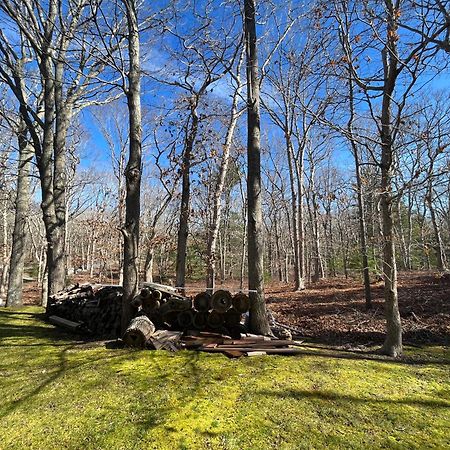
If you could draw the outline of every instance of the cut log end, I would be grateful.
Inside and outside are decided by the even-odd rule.
[[[138,348],[144,348],[147,342],[155,331],[155,327],[148,317],[144,316],[138,316],[131,321],[125,333],[124,332],[123,340],[125,344],[131,347]]]

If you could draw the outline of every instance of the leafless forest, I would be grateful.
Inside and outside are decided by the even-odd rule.
[[[432,315],[448,318],[450,239],[450,99],[449,94],[450,2],[445,0],[322,1],[188,0],[1,0],[0,5],[0,275],[1,300],[8,306],[21,306],[25,291],[33,286],[45,306],[48,296],[79,280],[124,285],[122,320],[125,328],[134,312],[131,303],[141,281],[155,281],[180,288],[213,291],[223,285],[250,293],[250,326],[255,333],[269,333],[265,302],[297,324],[322,323],[320,313],[310,315],[301,298],[316,299],[335,282],[343,288],[342,304],[354,302],[366,319],[379,307],[385,311],[375,330],[386,336],[382,350],[393,357],[402,353],[402,318],[399,308],[398,277],[405,283],[422,277],[440,288],[441,307],[433,306]],[[424,303],[435,294],[421,287]]]

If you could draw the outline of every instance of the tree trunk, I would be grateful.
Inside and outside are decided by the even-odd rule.
[[[149,246],[147,250],[147,253],[144,267],[144,271],[145,281],[148,282],[153,282],[153,271],[154,253],[154,249],[153,247],[150,243]]]
[[[294,157],[291,138],[287,132],[285,132],[285,137],[287,156],[288,162],[292,210],[292,230],[294,257],[294,290],[297,291],[302,288],[301,283],[302,278],[301,274],[300,251],[298,221],[299,217],[298,210],[297,191],[296,193],[294,170]]]
[[[281,256],[280,239],[278,221],[277,217],[277,213],[275,211],[274,218],[274,223],[275,239],[276,261],[276,267],[278,278],[278,279],[281,283],[283,280],[283,276],[282,265]]]
[[[18,138],[19,158],[15,207],[15,218],[9,272],[9,279],[6,306],[11,306],[15,307],[23,305],[22,293],[24,264],[26,252],[27,223],[27,219],[29,211],[30,195],[30,182],[29,180],[33,151],[27,140],[27,134],[25,124],[21,123]]]
[[[185,144],[183,153],[182,170],[182,189],[179,224],[177,242],[176,273],[176,286],[183,289],[180,290],[184,292],[186,273],[187,244],[189,228],[190,204],[190,173],[192,153],[194,144],[198,130],[199,119],[197,111],[198,101],[198,96],[193,95],[191,99],[191,122],[189,127],[186,131]]]
[[[359,155],[359,151],[353,132],[353,125],[355,112],[354,103],[354,91],[353,74],[351,69],[349,69],[349,78],[348,82],[349,92],[349,103],[350,115],[347,124],[347,130],[354,160],[357,192],[358,217],[361,260],[363,278],[364,282],[365,300],[366,309],[372,309],[372,302],[370,280],[370,272],[368,260],[366,219],[364,203],[363,188],[361,174],[361,165]]]
[[[247,62],[247,93],[248,133],[247,151],[248,167],[247,192],[248,204],[248,264],[250,308],[250,327],[252,332],[265,335],[270,333],[266,310],[264,294],[264,277],[263,254],[264,249],[263,238],[262,203],[261,163],[260,138],[259,84],[257,54],[256,20],[255,15],[255,0],[244,0],[244,7],[245,20],[244,24]]]
[[[428,208],[430,212],[430,216],[433,228],[435,241],[435,248],[437,268],[438,270],[443,271],[447,270],[446,258],[445,251],[439,225],[437,220],[436,213],[433,202],[432,176],[430,174],[430,179],[427,191],[426,200]]]
[[[397,66],[398,59],[396,43],[397,29],[396,18],[396,12],[391,0],[385,0],[388,11],[387,26],[387,40],[386,47],[383,52],[385,78],[382,102],[380,139],[381,137],[381,197],[380,201],[382,216],[383,248],[383,266],[385,309],[387,328],[386,338],[383,346],[382,351],[390,356],[397,357],[402,354],[402,329],[398,303],[397,280],[397,272],[395,252],[392,205],[393,207],[392,188],[394,147],[392,142],[391,103],[396,81],[398,75]]]
[[[299,264],[300,274],[299,289],[301,290],[305,289],[305,278],[306,274],[305,263],[305,236],[304,213],[304,207],[303,203],[304,199],[303,176],[303,167],[304,151],[302,146],[299,150],[296,162],[297,183],[298,197],[298,220],[299,242]]]
[[[140,84],[140,47],[136,5],[135,0],[123,0],[127,16],[129,65],[127,99],[129,118],[129,131],[130,137],[128,162],[125,170],[126,184],[125,217],[125,223],[122,229],[124,239],[123,294],[121,328],[124,333],[132,317],[132,310],[131,301],[137,293],[138,281],[138,261],[139,239],[141,169],[142,150],[141,145],[142,136],[141,115]]]
[[[55,173],[54,160],[54,125],[55,103],[54,76],[52,69],[52,64],[49,56],[45,56],[41,62],[41,71],[43,75],[44,83],[44,121],[42,149],[36,156],[40,177],[42,196],[42,208],[47,240],[47,261],[48,295],[51,295],[63,289],[65,282],[64,245],[64,230],[65,224],[58,221],[56,210],[56,204],[54,190],[54,177],[61,174]]]

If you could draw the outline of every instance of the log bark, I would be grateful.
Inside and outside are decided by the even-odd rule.
[[[144,316],[138,316],[131,321],[125,332],[123,336],[123,340],[125,344],[131,347],[140,348],[144,348],[147,341],[148,341],[155,331],[155,327],[148,317]]]
[[[225,313],[232,305],[232,296],[229,291],[222,290],[218,290],[212,295],[211,300],[211,308],[215,311],[221,313]]]

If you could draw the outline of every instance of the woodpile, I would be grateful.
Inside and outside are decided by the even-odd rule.
[[[230,357],[251,356],[266,354],[298,354],[298,342],[293,341],[289,331],[279,326],[269,311],[268,318],[275,338],[249,335],[245,323],[245,315],[249,309],[249,297],[242,293],[233,294],[225,290],[218,290],[211,295],[203,291],[192,298],[184,297],[171,287],[153,283],[144,283],[139,293],[132,301],[135,311],[135,316],[130,323],[124,335],[120,335],[120,324],[123,292],[121,286],[111,285],[97,285],[85,284],[72,286],[50,298],[49,309],[49,322],[73,331],[99,336],[115,338],[121,337],[125,345],[136,348],[164,349],[174,351],[185,348],[214,353],[222,353]]]
[[[199,332],[201,333],[190,333],[184,336],[181,342],[182,348],[212,353],[220,353],[230,358],[237,358],[243,356],[259,356],[271,354],[280,355],[297,355],[302,353],[300,347],[303,341],[283,340],[269,337],[250,334],[241,334],[238,340],[227,336],[211,333]]]
[[[122,287],[115,285],[76,284],[50,297],[48,306],[49,320],[53,323],[64,327],[70,329],[98,336],[109,337],[120,337],[120,322],[123,292]],[[69,322],[73,322],[71,326]]]
[[[163,329],[181,331],[192,329],[203,331],[212,331],[233,336],[237,336],[246,331],[243,321],[243,314],[247,312],[249,308],[248,296],[240,293],[233,296],[229,291],[221,290],[216,291],[213,295],[203,292],[192,298],[182,296],[172,287],[154,283],[144,283],[139,293],[132,301],[137,316],[146,316],[158,330]],[[53,316],[53,323],[71,329],[103,337],[119,337],[122,295],[122,287],[114,285],[76,284],[50,297],[49,302],[49,316]],[[63,320],[74,322],[71,326]]]
[[[140,313],[146,315],[155,325],[157,329],[165,329],[183,331],[194,329],[200,331],[212,331],[222,334],[237,336],[246,331],[245,325],[242,323],[244,319],[243,315],[249,310],[249,299],[247,295],[240,293],[233,295],[228,291],[218,290],[211,295],[206,292],[202,292],[191,298],[180,296],[173,288],[153,283],[144,283],[140,292],[131,303],[138,309]]]

